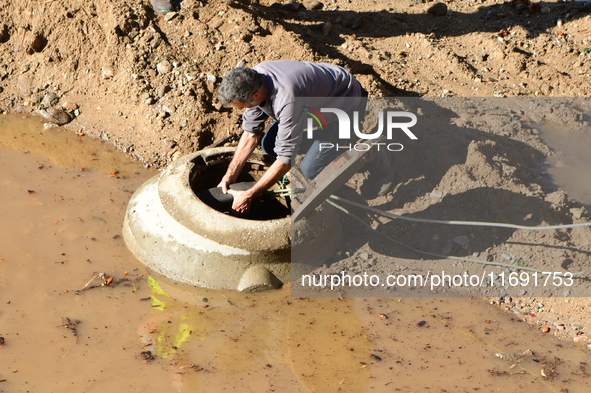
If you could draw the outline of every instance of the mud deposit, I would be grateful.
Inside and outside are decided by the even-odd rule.
[[[0,240],[0,351],[0,392],[110,391],[251,392],[384,392],[451,391],[589,392],[589,353],[574,344],[563,342],[477,299],[381,299],[291,298],[289,289],[250,295],[233,292],[198,290],[177,285],[151,274],[131,259],[119,235],[124,209],[132,191],[151,175],[100,143],[60,129],[42,130],[39,122],[6,115],[0,118],[1,201],[3,222]]]

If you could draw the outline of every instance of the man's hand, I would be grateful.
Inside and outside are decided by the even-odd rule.
[[[245,214],[249,212],[252,203],[254,198],[250,190],[244,191],[235,190],[229,189],[228,192],[234,197],[233,201],[232,210],[240,214]]]
[[[226,194],[228,193],[230,184],[234,183],[234,181],[227,176],[224,176],[220,182],[217,187],[221,187],[224,194]]]
[[[234,153],[233,159],[230,163],[226,173],[218,185],[218,187],[221,187],[224,194],[227,194],[229,189],[229,185],[235,183],[239,175],[251,154],[255,149],[259,143],[262,135],[250,133],[251,132],[244,132],[241,137],[237,147]]]

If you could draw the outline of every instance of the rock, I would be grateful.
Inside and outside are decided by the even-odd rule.
[[[296,1],[290,1],[290,2],[283,4],[280,5],[279,8],[281,11],[288,12],[294,12],[298,10],[302,7],[302,4]]]
[[[74,111],[78,109],[79,107],[76,103],[70,102],[65,102],[62,104],[62,108],[69,111]]]
[[[157,64],[156,68],[159,74],[166,74],[172,71],[173,68],[171,63],[167,60],[164,60]]]
[[[438,16],[443,16],[447,14],[448,8],[446,4],[444,3],[437,3],[427,9],[427,12],[433,15]]]
[[[170,92],[170,87],[167,85],[162,85],[158,87],[156,91],[156,95],[158,98],[162,98],[169,90]]]
[[[570,211],[574,219],[579,219],[583,218],[586,212],[586,209],[584,208],[571,208]]]
[[[68,113],[61,109],[59,109],[52,107],[50,107],[44,110],[39,110],[38,113],[50,122],[55,124],[59,126],[69,123],[72,119]]]
[[[41,103],[44,108],[48,108],[53,106],[57,104],[59,101],[59,96],[52,92],[46,93],[42,100]]]
[[[544,83],[540,88],[540,92],[544,95],[548,95],[551,93],[552,89],[552,87],[546,83]]]
[[[101,75],[102,79],[112,79],[114,75],[113,71],[110,69],[106,68],[102,68],[101,71]]]
[[[177,142],[175,140],[169,139],[165,139],[164,142],[167,147],[171,149],[176,147],[177,146]]]
[[[323,8],[324,6],[325,5],[321,2],[317,0],[304,0],[303,2],[303,6],[308,10],[319,10]]]
[[[170,0],[150,0],[150,2],[154,10],[159,13],[166,14],[170,12],[173,8]]]
[[[541,12],[544,14],[549,14],[551,11],[550,7],[546,6],[545,6],[541,8]]]
[[[324,36],[326,36],[330,34],[333,28],[333,26],[331,22],[325,22],[324,24],[323,22],[321,29],[323,37]]]
[[[164,18],[165,21],[168,22],[175,18],[178,14],[177,12],[172,11],[167,13],[166,14]]]
[[[27,96],[31,95],[32,91],[32,83],[31,78],[25,75],[20,75],[17,80],[17,86],[18,90],[23,96]]]
[[[556,191],[547,195],[545,199],[546,202],[551,203],[553,207],[558,208],[567,206],[568,202],[568,198],[565,192],[563,191]]]

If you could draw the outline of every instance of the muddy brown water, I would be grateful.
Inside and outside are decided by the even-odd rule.
[[[292,298],[288,286],[278,291],[255,294],[197,289],[175,284],[144,269],[127,251],[120,235],[124,211],[133,190],[153,174],[98,141],[58,128],[44,130],[39,120],[4,114],[0,118],[0,208],[3,216],[0,231],[0,335],[5,340],[0,349],[0,392],[248,392],[552,392],[590,392],[591,359],[588,350],[556,339],[522,321],[536,316],[506,314],[478,299]]]

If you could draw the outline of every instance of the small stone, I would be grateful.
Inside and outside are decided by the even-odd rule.
[[[48,108],[55,105],[59,102],[59,96],[52,92],[48,92],[50,93],[45,94],[41,102],[44,108]]]
[[[164,141],[166,146],[171,149],[177,146],[177,142],[175,140],[169,139],[165,139]]]
[[[563,23],[562,19],[558,19],[557,22],[557,27],[562,27]]]
[[[325,36],[329,35],[331,32],[333,28],[333,26],[331,22],[326,22],[322,24],[322,35]]]
[[[549,333],[551,329],[549,328],[551,327],[546,327],[548,326],[541,328],[541,331],[544,333]]]
[[[76,103],[70,102],[65,102],[62,104],[62,108],[67,109],[65,110],[73,111],[79,108],[79,107]]]
[[[173,10],[171,9],[173,8],[170,0],[150,0],[150,2],[152,6],[156,12],[164,14],[168,13]]]
[[[303,2],[303,6],[308,10],[319,10],[323,8],[324,6],[325,5],[321,2],[317,0],[304,0]]]
[[[20,93],[23,95],[27,96],[31,94],[32,90],[32,79],[25,75],[22,75],[18,77],[17,82],[17,87]]]
[[[582,219],[585,214],[586,211],[585,208],[571,208],[570,211],[574,219]]]
[[[48,109],[38,111],[39,114],[49,121],[60,126],[69,123],[72,119],[68,113],[63,110],[52,107],[46,108]]]
[[[434,191],[431,192],[430,195],[432,198],[438,199],[443,197],[443,192],[434,190]]]
[[[164,15],[164,19],[166,22],[170,21],[175,18],[178,14],[177,12],[171,11],[172,12],[167,12],[165,16]]]
[[[113,78],[113,74],[114,75],[112,70],[107,68],[103,68],[102,70],[101,68],[101,75],[102,79],[109,79]]]
[[[427,12],[433,15],[438,16],[443,16],[447,14],[448,8],[446,4],[444,3],[436,3],[427,10]]]
[[[544,14],[549,14],[551,11],[550,7],[546,6],[545,6],[541,8],[541,12]]]
[[[172,71],[172,64],[167,60],[163,60],[163,61],[157,64],[156,68],[159,74],[166,74]]]
[[[167,85],[162,85],[158,87],[156,91],[156,95],[158,98],[162,98],[169,90],[170,92],[170,87]]]
[[[217,81],[217,77],[214,75],[210,74],[206,74],[206,78],[208,82],[215,83]]]
[[[540,87],[540,92],[545,95],[549,95],[551,93],[552,87],[545,83]]]
[[[291,1],[285,4],[280,5],[280,10],[287,12],[294,12],[298,10],[302,7],[302,4],[294,0],[295,1]]]

